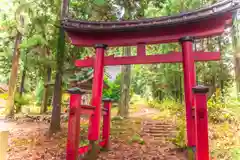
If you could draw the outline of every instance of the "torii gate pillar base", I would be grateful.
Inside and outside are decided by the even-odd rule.
[[[99,157],[98,156],[100,149],[99,145],[97,141],[89,141],[89,147],[90,149],[87,154],[84,158],[83,160],[95,160]]]

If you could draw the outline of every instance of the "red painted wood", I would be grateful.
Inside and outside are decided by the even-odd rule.
[[[75,32],[68,32],[68,35],[72,44],[78,46],[93,46],[100,43],[106,44],[109,46],[131,46],[136,45],[140,43],[151,44],[166,43],[177,42],[181,37],[188,36],[192,36],[198,38],[202,38],[211,36],[218,35],[224,32],[225,25],[227,20],[231,19],[231,13],[227,13],[227,14],[216,16],[212,18],[207,19],[203,19],[192,23],[185,23],[177,25],[168,26],[150,29],[151,30],[144,31],[138,30],[140,31],[124,32],[119,32],[117,33],[109,31],[109,32],[90,33],[80,32],[79,33]],[[202,25],[207,24],[209,25]]]
[[[78,154],[81,155],[87,153],[88,151],[89,146],[83,146],[78,149]]]
[[[90,116],[94,114],[95,107],[92,107],[88,105],[82,105],[78,106],[81,107],[80,112],[81,115],[89,115]],[[107,110],[106,112],[102,107],[102,114],[105,115],[107,114]]]
[[[190,67],[191,71],[191,76],[190,81],[191,79],[191,84],[192,86],[196,86],[197,82],[196,81],[196,73],[197,75],[196,71],[196,67],[194,62],[190,64],[193,66]],[[194,112],[195,106],[195,98],[192,92],[191,91],[192,97],[192,102],[191,100],[192,110],[192,118],[195,119],[194,115],[195,116]],[[193,127],[192,130],[192,135],[193,133],[195,137],[195,127]],[[216,60],[218,60],[222,59],[221,58],[220,52],[215,52],[218,53],[219,59]],[[207,57],[209,56],[210,57],[209,55],[205,54],[206,58]],[[193,58],[195,62],[195,58],[197,57],[193,57]],[[199,54],[198,55],[202,54],[201,53]],[[205,52],[201,52],[203,53]],[[209,54],[211,54],[210,52]]]
[[[104,147],[106,144],[106,140],[101,140],[103,141],[99,142],[99,146]]]
[[[100,128],[101,107],[102,95],[103,85],[103,81],[104,63],[104,52],[105,52],[104,48],[96,48],[96,53],[94,65],[94,74],[92,92],[92,106],[96,107],[95,108],[95,110],[93,116],[91,116],[90,123],[88,139],[92,141],[96,141],[99,140]]]
[[[66,149],[67,151],[66,160],[77,160],[79,143],[80,139],[80,109],[81,95],[79,94],[72,94],[70,97],[70,108],[68,124],[68,132],[67,145]]]
[[[196,103],[196,113],[195,111],[196,118],[195,116],[196,122],[196,159],[199,160],[209,160],[209,151],[208,132],[208,122],[207,103],[207,94],[205,93],[195,93]]]
[[[81,110],[81,115],[89,115],[90,116],[94,114],[94,110],[93,110],[83,109],[85,110]]]
[[[107,109],[107,114],[103,116],[103,124],[102,139],[103,139],[105,143],[103,147],[105,148],[109,148],[110,136],[110,131],[111,115],[111,106],[112,102],[107,100],[105,100],[104,103],[104,108]]]
[[[137,47],[137,56],[146,56],[146,48],[145,44],[138,44]]]
[[[89,150],[89,146],[83,146],[78,149],[78,154],[81,154],[79,155],[87,153]],[[106,142],[105,141],[101,141],[100,143],[99,141],[99,146],[103,147],[104,146]]]
[[[194,65],[194,61],[193,56],[191,56],[193,52],[192,47],[192,42],[190,41],[185,41],[183,42],[182,43],[183,61],[184,80],[184,90],[185,94],[184,95],[185,97],[186,113],[187,139],[187,144],[190,148],[191,147],[195,146],[195,135],[194,130],[195,132],[194,126],[195,128],[195,122],[192,114],[193,106],[192,102],[193,98],[192,90],[193,86],[193,78],[195,75],[192,68]]]
[[[145,64],[164,63],[177,63],[182,62],[182,53],[180,52],[172,52],[168,54],[163,54],[147,56],[139,56],[119,57],[114,57],[116,58],[112,57],[114,56],[104,57],[104,64],[105,66],[120,65],[139,64]],[[195,62],[196,61],[211,61],[220,60],[220,52],[194,52],[193,54]],[[94,59],[92,58],[88,58],[90,59],[82,60],[76,60],[75,62],[75,66],[80,67],[92,67]]]

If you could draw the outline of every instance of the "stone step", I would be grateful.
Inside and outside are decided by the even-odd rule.
[[[158,137],[156,138],[158,139],[154,138],[147,141],[152,144],[157,144],[158,146],[161,145],[165,145],[166,141],[166,138],[164,137]]]
[[[145,124],[142,126],[151,127],[165,127],[172,128],[176,128],[176,126],[172,125],[160,124],[162,125],[158,124],[160,125],[154,124],[149,125],[151,124]]]
[[[171,128],[167,127],[169,128],[165,127],[143,127],[143,130],[150,130],[148,129],[155,130],[168,130],[166,131],[171,130],[176,130],[176,128]]]
[[[175,156],[165,156],[165,159],[168,160],[179,160],[179,158]]]
[[[143,128],[151,129],[149,128],[154,129],[165,129],[163,130],[168,129],[168,130],[171,129],[177,130],[176,129],[175,127],[163,126],[145,126]]]
[[[141,135],[145,136],[156,137],[176,137],[172,134],[166,133],[160,133],[162,134],[156,133],[145,133]]]
[[[157,136],[159,137],[155,136],[151,136],[155,139],[153,140],[160,140],[161,137],[162,138],[164,138],[165,143],[166,142],[169,142],[173,140],[175,137],[176,136],[171,136],[167,135],[169,136]],[[161,139],[162,140],[164,140],[162,139]]]
[[[148,125],[174,125],[172,123],[160,122],[152,122],[147,121],[143,122],[143,124]]]
[[[176,126],[172,124],[158,123],[143,123],[143,125],[147,125],[156,126]]]
[[[172,131],[160,130],[154,130],[150,129],[148,130],[144,130],[144,132],[149,133],[161,133],[159,134],[164,133],[162,134],[167,133],[171,134],[175,134],[178,132],[171,130]]]

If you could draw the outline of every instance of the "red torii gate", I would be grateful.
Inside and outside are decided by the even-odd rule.
[[[225,26],[231,24],[233,11],[240,7],[240,2],[232,0],[225,0],[211,6],[192,12],[185,13],[180,15],[131,21],[109,22],[99,22],[74,20],[66,18],[62,21],[62,26],[68,34],[70,40],[73,45],[87,47],[95,47],[96,53],[94,57],[76,61],[75,64],[78,67],[93,67],[94,71],[94,75],[92,91],[92,102],[91,106],[84,106],[80,104],[82,90],[71,91],[69,126],[67,153],[67,160],[76,160],[79,154],[85,153],[89,149],[93,151],[95,149],[86,147],[78,148],[80,122],[79,118],[80,114],[86,113],[91,114],[88,138],[91,144],[98,144],[100,129],[101,112],[105,113],[104,121],[103,134],[103,141],[99,144],[106,147],[109,139],[110,113],[109,102],[105,112],[101,108],[103,81],[103,76],[104,66],[116,65],[139,64],[166,63],[183,63],[185,100],[186,110],[187,146],[196,151],[196,156],[197,160],[209,160],[208,141],[208,130],[206,98],[207,88],[199,86],[196,88],[195,61],[205,61],[220,60],[220,52],[193,52],[193,38],[201,38],[218,35],[224,32]],[[145,45],[150,44],[157,44],[164,43],[177,42],[179,41],[182,47],[182,53],[172,52],[168,54],[156,55],[146,55]],[[104,56],[105,50],[107,46],[137,46],[137,56],[124,57]]]

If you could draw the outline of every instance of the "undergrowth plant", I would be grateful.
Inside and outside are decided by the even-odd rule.
[[[129,141],[130,145],[132,143],[145,144],[145,142],[142,137],[138,134],[134,134]]]
[[[29,95],[25,95],[19,96],[21,95],[17,93],[14,98],[14,102],[16,111],[17,114],[20,110],[21,112],[21,107],[25,105],[29,105],[31,102],[31,97]]]
[[[214,93],[208,101],[208,117],[209,121],[216,124],[217,123],[222,123],[226,121],[230,122],[230,123],[235,121],[236,120],[234,114],[231,109],[231,104],[233,103],[233,99],[229,99],[231,98],[227,95],[222,95],[216,96],[216,93]]]

